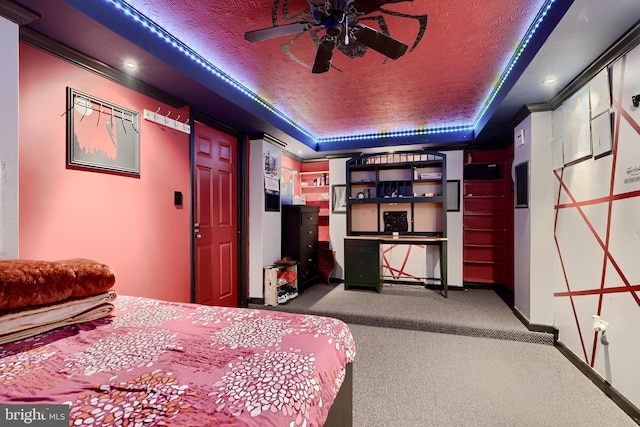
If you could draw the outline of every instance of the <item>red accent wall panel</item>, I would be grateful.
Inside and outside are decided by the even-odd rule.
[[[177,110],[25,44],[20,44],[20,144],[19,151],[20,223],[20,258],[52,260],[73,257],[91,258],[111,265],[116,271],[116,291],[122,294],[153,297],[188,302],[190,293],[190,225],[189,135],[143,120],[143,109],[162,112],[175,119],[179,113],[184,118],[190,114],[186,108]],[[91,171],[66,168],[66,90],[68,86],[140,113],[141,174],[139,178]],[[184,206],[173,206],[174,190],[183,192]]]

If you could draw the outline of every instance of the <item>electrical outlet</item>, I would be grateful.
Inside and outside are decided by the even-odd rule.
[[[593,321],[593,329],[599,331],[603,332],[606,331],[607,327],[608,327],[609,323],[601,319],[602,318],[598,315],[592,315]]]

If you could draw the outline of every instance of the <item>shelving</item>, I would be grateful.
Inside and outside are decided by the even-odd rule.
[[[288,286],[295,291],[289,295],[287,299],[291,299],[297,295],[298,284],[297,275],[297,263],[293,262],[285,265],[275,265],[264,267],[264,302],[265,306],[276,306],[279,304],[278,293],[282,287]],[[295,279],[291,281],[285,281],[279,284],[278,276],[284,271],[289,271],[293,273]]]
[[[446,163],[444,154],[435,152],[410,152],[406,153],[366,155],[353,158],[347,162],[347,234],[379,234],[397,231],[404,234],[415,234],[444,236],[446,228]],[[397,230],[389,221],[393,218],[401,224]]]
[[[318,240],[321,242],[329,242],[329,202],[330,196],[329,171],[325,169],[321,169],[311,170],[311,168],[325,168],[329,165],[323,162],[321,163],[303,163],[303,171],[299,172],[300,180],[300,189],[301,193],[305,199],[307,205],[316,206],[319,208]]]
[[[506,243],[512,241],[512,220],[510,216],[513,202],[507,178],[509,174],[505,157],[506,153],[503,149],[494,151],[476,152],[472,153],[472,163],[464,164],[463,203],[463,281],[468,283],[503,284],[512,289],[512,268],[511,266],[512,252]]]

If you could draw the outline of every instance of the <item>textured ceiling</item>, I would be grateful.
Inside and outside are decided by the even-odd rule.
[[[311,74],[311,68],[316,50],[316,42],[325,32],[320,30],[254,43],[247,42],[242,35],[246,31],[291,23],[308,16],[309,6],[305,0],[202,1],[150,0],[128,0],[129,4],[284,114],[316,138],[473,124],[526,32],[543,5],[545,0],[462,0],[392,1],[359,19],[361,23],[379,30],[387,29],[391,36],[409,45],[408,53],[394,61],[370,49],[358,57],[352,44],[344,53],[336,49],[330,71],[324,74]]]

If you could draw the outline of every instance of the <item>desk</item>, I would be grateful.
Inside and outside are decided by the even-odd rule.
[[[380,256],[382,244],[401,244],[435,246],[439,246],[440,264],[440,279],[434,278],[424,278],[431,280],[440,280],[443,294],[448,298],[447,271],[447,238],[424,236],[403,236],[395,237],[387,235],[361,235],[357,236],[344,236],[345,276],[345,290],[351,286],[366,287],[373,287],[380,293],[382,284]]]

